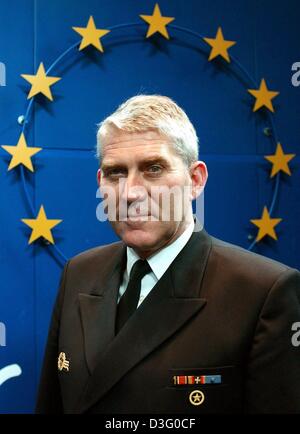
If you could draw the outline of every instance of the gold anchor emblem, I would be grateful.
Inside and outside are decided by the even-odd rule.
[[[189,396],[189,400],[191,404],[196,406],[201,405],[204,401],[205,397],[202,391],[198,390],[195,390],[191,392]]]
[[[59,355],[58,360],[58,368],[61,372],[64,368],[67,371],[69,371],[69,362],[66,358],[66,354],[63,352],[62,351]]]

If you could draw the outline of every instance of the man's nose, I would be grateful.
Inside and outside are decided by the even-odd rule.
[[[122,179],[123,185],[121,188],[121,196],[123,200],[125,200],[130,203],[143,200],[147,194],[143,179],[141,175],[137,173],[129,173],[127,177]]]

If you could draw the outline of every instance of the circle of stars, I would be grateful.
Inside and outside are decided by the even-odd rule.
[[[33,173],[34,169],[31,158],[42,150],[42,148],[28,146],[23,131],[16,145],[3,145],[2,148],[12,157],[8,166],[9,171],[21,165]],[[41,62],[35,74],[20,74],[31,86],[26,99],[31,99],[40,93],[53,102],[51,87],[59,81],[61,77],[48,76],[43,63]],[[48,219],[43,204],[41,206],[36,219],[23,218],[21,221],[32,229],[29,245],[41,237],[50,243],[55,244],[51,230],[63,221],[59,219]],[[82,37],[78,49],[80,51],[91,45],[100,52],[105,53],[100,39],[108,34],[111,30],[97,28],[93,16],[90,16],[86,27],[71,27],[74,31]],[[167,27],[176,18],[162,15],[159,5],[157,2],[151,15],[140,14],[140,18],[149,25],[145,37],[149,38],[158,33],[166,39],[170,39]],[[215,37],[203,37],[204,42],[211,47],[208,59],[208,62],[220,57],[228,63],[231,61],[229,51],[237,42],[225,39],[222,28],[218,27]],[[272,101],[279,95],[278,91],[270,90],[267,85],[266,80],[262,78],[258,89],[247,89],[248,93],[255,99],[253,112],[263,109],[275,112]],[[276,151],[274,155],[268,155],[264,157],[272,166],[270,179],[282,173],[291,177],[289,162],[294,158],[295,154],[285,154],[281,144],[278,142]],[[261,218],[249,220],[258,228],[256,243],[267,236],[277,240],[275,228],[282,220],[281,218],[271,218],[268,209],[264,206]]]

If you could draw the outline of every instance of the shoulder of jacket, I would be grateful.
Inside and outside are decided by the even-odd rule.
[[[260,276],[272,280],[278,278],[283,272],[295,270],[287,265],[275,260],[248,250],[237,245],[232,244],[213,237],[211,237],[212,241],[212,254],[217,260],[221,260],[225,266],[229,267],[237,272],[245,273],[245,275]]]
[[[73,257],[68,261],[70,265],[75,266],[92,263],[95,261],[99,261],[111,259],[120,252],[124,245],[121,241],[118,241],[113,243],[101,246],[99,246],[89,249],[78,254]]]

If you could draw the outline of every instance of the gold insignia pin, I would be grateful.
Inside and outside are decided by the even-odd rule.
[[[66,358],[66,354],[63,352],[62,351],[59,355],[58,360],[58,368],[61,372],[64,368],[67,371],[69,371],[69,362]]]
[[[200,405],[204,402],[205,398],[205,396],[203,392],[199,390],[195,390],[191,392],[189,396],[189,400],[191,404],[196,406]]]

